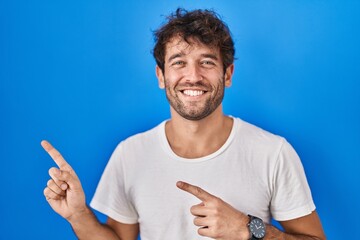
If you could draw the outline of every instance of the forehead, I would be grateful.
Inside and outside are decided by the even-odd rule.
[[[173,37],[165,46],[165,61],[167,61],[172,55],[176,54],[180,54],[181,56],[192,55],[197,55],[210,54],[215,55],[219,60],[220,58],[220,49],[212,46],[205,45],[198,40],[193,38],[189,38],[186,42],[182,37]]]

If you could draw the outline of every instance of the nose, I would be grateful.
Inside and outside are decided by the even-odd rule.
[[[201,73],[201,69],[199,65],[197,64],[188,64],[187,68],[186,69],[187,72],[186,77],[186,81],[189,82],[195,82],[203,80],[202,74]]]

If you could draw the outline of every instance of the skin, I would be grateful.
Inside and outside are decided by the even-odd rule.
[[[166,50],[164,72],[156,66],[156,73],[160,88],[166,89],[166,95],[170,103],[171,120],[168,121],[165,127],[167,138],[172,149],[177,155],[190,159],[208,155],[219,149],[225,142],[229,135],[233,124],[232,119],[224,115],[222,109],[222,101],[225,87],[231,86],[234,65],[231,65],[224,71],[219,51],[204,45],[195,40],[191,41],[190,45],[179,38],[173,38],[166,46]],[[51,146],[46,140],[41,144],[58,166],[49,170],[50,179],[44,191],[46,199],[54,211],[69,221],[79,239],[117,239],[136,240],[139,230],[139,224],[123,224],[109,217],[106,224],[99,223],[90,209],[86,206],[84,193],[79,180],[75,172],[56,149]],[[191,194],[200,201],[197,205],[192,206],[189,210],[194,217],[194,225],[198,226],[198,234],[220,240],[250,239],[250,235],[247,225],[250,217],[229,205],[219,197],[215,196],[198,186],[180,181],[175,185],[186,194]],[[288,221],[279,222],[285,228],[283,232],[268,224],[265,239],[326,239],[317,213],[315,211],[306,216]]]
[[[138,224],[123,224],[115,221],[109,218],[106,224],[100,224],[92,212],[87,206],[85,200],[85,195],[80,182],[75,172],[58,151],[47,141],[42,141],[41,144],[45,151],[47,151],[50,156],[58,166],[58,168],[52,168],[48,171],[51,178],[48,182],[47,186],[44,190],[45,197],[52,209],[69,222],[79,239],[118,240],[128,239],[131,240],[136,240],[139,230]]]
[[[196,121],[203,119],[214,112],[221,103],[224,95],[224,88],[231,86],[231,77],[233,70],[233,65],[226,74],[217,72],[221,67],[220,53],[218,49],[210,51],[201,47],[201,43],[194,42],[190,45],[184,41],[175,38],[168,45],[164,72],[167,72],[166,77],[157,67],[156,72],[159,82],[159,86],[166,89],[166,96],[170,104],[173,114],[173,110],[184,119]],[[189,53],[197,56],[193,58],[189,58]],[[190,91],[194,91],[192,94]]]

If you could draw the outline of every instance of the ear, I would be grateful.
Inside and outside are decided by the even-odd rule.
[[[158,79],[158,82],[159,88],[163,89],[165,88],[165,84],[164,77],[163,73],[161,69],[157,64],[156,66],[156,75]]]
[[[230,87],[232,83],[232,78],[234,71],[234,64],[232,64],[228,66],[225,72],[224,80],[225,82],[225,87]]]

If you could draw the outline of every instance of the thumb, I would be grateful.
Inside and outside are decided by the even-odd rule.
[[[58,169],[56,168],[52,168],[54,169],[51,169],[53,176],[59,181],[65,182],[64,183],[60,185],[61,189],[66,190],[68,187],[73,190],[80,189],[81,189],[81,185],[79,180],[76,175],[75,172],[71,171],[67,171]]]
[[[58,179],[59,176],[61,176],[60,170],[54,167],[53,167],[49,169],[49,174],[51,178],[59,188],[60,188],[64,191],[68,188],[68,184],[67,183],[63,181]]]

